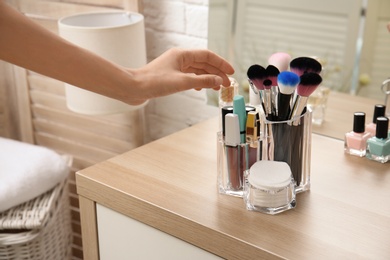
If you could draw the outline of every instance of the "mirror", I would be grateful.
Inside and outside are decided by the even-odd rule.
[[[293,57],[305,56],[316,57],[320,60],[323,66],[323,84],[333,90],[376,99],[383,100],[384,95],[380,88],[383,81],[390,76],[390,34],[385,27],[390,20],[390,0],[347,0],[343,1],[335,0],[297,0],[293,1],[285,0],[209,0],[209,29],[208,42],[209,48],[231,61],[236,70],[234,76],[243,88],[247,90],[247,69],[253,64],[267,65],[268,56],[276,52],[287,52]],[[215,98],[211,92],[208,94],[212,104]]]

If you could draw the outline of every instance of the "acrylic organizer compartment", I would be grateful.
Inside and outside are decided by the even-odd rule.
[[[225,139],[222,131],[217,133],[217,161],[218,181],[217,179],[219,193],[233,196],[242,197],[244,188],[244,172],[247,170],[256,162],[261,158],[262,150],[261,139],[254,140],[250,142],[243,143],[233,146],[225,142]]]
[[[305,191],[310,189],[310,177],[311,155],[311,144],[312,122],[312,113],[309,108],[303,115],[292,120],[280,121],[270,121],[266,119],[261,121],[261,132],[264,133],[262,142],[264,146],[263,151],[262,160],[277,161],[286,162],[290,167],[296,185],[295,189],[297,193]]]

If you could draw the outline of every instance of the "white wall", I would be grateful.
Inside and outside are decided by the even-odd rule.
[[[143,0],[144,6],[148,60],[153,59],[172,47],[191,48],[207,48],[208,8],[208,0]],[[148,140],[154,140],[197,123],[211,117],[216,116],[218,112],[217,108],[206,105],[206,91],[199,91],[192,90],[152,100],[146,109],[147,117],[147,124],[149,129]]]

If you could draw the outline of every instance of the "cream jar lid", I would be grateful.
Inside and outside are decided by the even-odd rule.
[[[250,167],[249,173],[248,180],[250,184],[259,189],[275,189],[282,188],[288,186],[291,182],[291,177],[292,175],[290,167],[287,163],[283,162],[275,161],[258,161]]]

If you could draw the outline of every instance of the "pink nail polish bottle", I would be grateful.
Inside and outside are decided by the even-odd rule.
[[[364,112],[356,112],[354,114],[353,131],[349,132],[345,134],[345,138],[344,147],[345,153],[356,156],[363,157],[366,155],[366,150],[367,140],[371,137],[370,133],[365,131],[365,116],[366,116]]]

